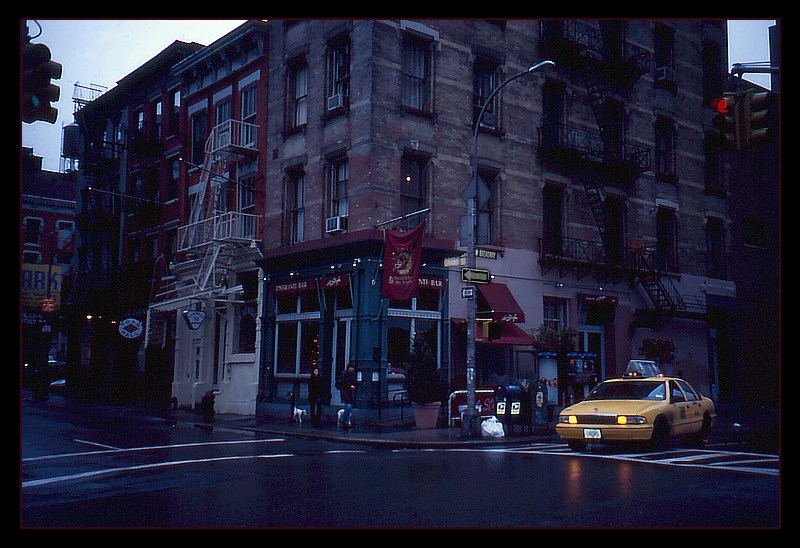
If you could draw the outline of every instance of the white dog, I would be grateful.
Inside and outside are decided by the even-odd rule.
[[[295,407],[293,411],[293,422],[298,423],[298,425],[302,425],[303,419],[306,415],[306,411],[304,409],[298,408]]]
[[[342,418],[344,414],[345,410],[343,409],[339,409],[337,413],[337,421],[339,426],[345,426],[349,427],[353,424],[349,421],[345,424]]]

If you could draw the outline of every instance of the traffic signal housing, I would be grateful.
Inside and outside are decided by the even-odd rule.
[[[740,144],[739,139],[739,134],[737,126],[737,118],[736,114],[739,107],[739,94],[731,92],[726,92],[720,97],[715,98],[711,104],[711,109],[716,113],[712,120],[712,124],[719,131],[725,142],[725,148],[729,150],[738,149]]]
[[[772,92],[750,90],[743,93],[739,126],[741,145],[743,149],[764,141],[775,127],[774,111],[775,97]]]
[[[59,100],[61,89],[50,81],[61,79],[62,65],[52,60],[50,50],[45,44],[33,43],[26,41],[23,46],[22,56],[22,72],[21,101],[22,121],[26,123],[32,123],[36,121],[43,121],[53,124],[57,121],[58,111],[50,104]]]

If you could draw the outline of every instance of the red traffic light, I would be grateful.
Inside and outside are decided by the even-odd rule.
[[[715,112],[721,114],[729,114],[729,104],[728,100],[724,97],[718,97],[713,99],[711,103],[711,109]]]

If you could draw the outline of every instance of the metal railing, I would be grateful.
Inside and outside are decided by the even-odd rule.
[[[185,251],[195,248],[202,247],[213,242],[228,242],[232,243],[243,242],[248,242],[259,239],[257,235],[259,231],[259,215],[230,211],[225,212],[218,212],[212,216],[178,228],[178,242],[180,242],[180,251]],[[186,237],[192,235],[191,239]]]

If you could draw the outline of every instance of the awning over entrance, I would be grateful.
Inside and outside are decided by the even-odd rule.
[[[483,298],[479,301],[477,314],[479,318],[489,318],[493,321],[503,323],[525,323],[525,315],[506,284],[493,282],[478,287],[480,295]]]

